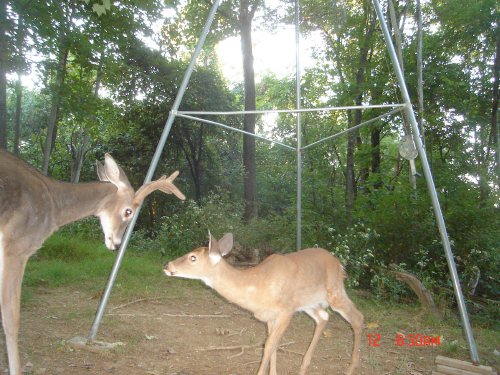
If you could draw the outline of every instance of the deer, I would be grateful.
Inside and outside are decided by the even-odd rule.
[[[163,176],[157,180],[144,184],[135,192],[124,172],[109,154],[105,154],[104,164],[97,162],[97,171],[99,182],[73,184],[55,180],[44,175],[27,163],[4,150],[0,150],[0,301],[3,327],[7,351],[9,369],[10,375],[21,375],[21,367],[18,344],[18,335],[20,323],[20,299],[22,279],[27,261],[41,246],[46,239],[60,227],[85,217],[98,216],[104,235],[105,245],[110,250],[115,250],[120,246],[122,237],[131,219],[146,197],[155,190],[174,195],[183,201],[186,197],[173,183],[179,172],[175,172],[168,177]]]
[[[209,247],[201,247],[165,264],[163,271],[168,276],[200,280],[229,301],[253,313],[256,319],[267,324],[267,337],[265,341],[263,354],[257,375],[265,375],[269,368],[269,375],[276,375],[276,357],[278,345],[295,312],[304,312],[314,320],[316,325],[312,339],[302,361],[299,375],[305,375],[320,337],[325,329],[329,318],[328,307],[337,312],[351,325],[354,335],[351,363],[345,374],[352,375],[359,363],[360,355],[360,338],[364,317],[349,298],[344,287],[345,271],[339,260],[325,249],[319,248],[309,248],[286,254],[272,254],[255,267],[240,269],[232,266],[224,258],[233,248],[233,234],[227,233],[218,241],[209,233]]]

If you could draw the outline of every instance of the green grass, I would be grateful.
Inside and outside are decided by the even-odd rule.
[[[47,240],[43,246],[29,261],[25,272],[24,283],[25,287],[57,287],[88,282],[96,278],[105,278],[113,263],[114,258],[114,254],[106,250],[105,247],[96,241],[87,241],[77,238],[69,238],[56,234]]]
[[[45,242],[43,246],[29,261],[25,273],[23,283],[23,303],[29,302],[37,289],[65,287],[74,285],[91,293],[98,293],[103,290],[106,284],[117,254],[106,249],[102,242],[68,235],[64,233],[56,233]],[[118,291],[125,297],[139,294],[154,295],[156,289],[165,285],[166,277],[162,271],[162,266],[166,260],[157,253],[137,250],[133,248],[129,248],[123,259],[113,290]],[[169,284],[175,285],[178,283],[174,282]]]

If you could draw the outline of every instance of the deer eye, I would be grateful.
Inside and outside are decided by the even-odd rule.
[[[195,262],[197,259],[195,255],[191,255],[189,259],[190,259],[191,262]]]
[[[133,212],[132,209],[128,208],[124,210],[126,211],[125,212],[124,214],[125,218],[127,218],[131,216]]]

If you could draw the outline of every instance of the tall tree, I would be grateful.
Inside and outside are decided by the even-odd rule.
[[[500,133],[498,127],[498,115],[500,95],[499,85],[500,83],[500,16],[496,22],[496,30],[495,35],[496,43],[496,48],[493,69],[494,78],[493,79],[492,101],[491,116],[491,132],[489,145],[491,145],[492,151],[495,155],[496,173],[498,178],[500,178]]]
[[[14,134],[13,151],[15,154],[19,154],[21,131],[22,108],[23,94],[22,77],[26,69],[26,60],[24,55],[26,47],[25,45],[27,32],[24,21],[24,17],[25,7],[29,5],[29,1],[18,5],[17,14],[17,24],[15,36],[15,42],[16,46],[15,50],[14,67],[17,74],[17,78],[15,84],[16,103],[14,125]]]
[[[252,40],[252,26],[257,11],[264,8],[265,4],[264,0],[234,0],[225,2],[218,9],[218,16],[213,27],[215,35],[208,42],[209,46],[214,46],[216,42],[229,35],[239,34],[241,42],[242,60],[244,79],[244,110],[253,112],[256,108],[254,62]],[[244,196],[245,206],[243,219],[247,222],[257,217],[256,178],[255,145],[255,139],[251,136],[244,135],[243,140],[244,190]],[[179,20],[187,20],[195,26],[188,33],[199,31],[206,16],[206,7],[200,7],[200,1],[190,1],[185,7]],[[255,114],[245,114],[243,128],[246,132],[254,134],[255,130],[256,118]],[[212,5],[212,1],[206,0],[207,5]],[[180,29],[176,25],[174,29]]]
[[[253,58],[252,35],[252,22],[260,1],[240,0],[240,12],[239,16],[240,26],[241,46],[243,63],[245,98],[245,111],[252,111],[256,109],[254,62]],[[244,221],[248,222],[257,217],[256,186],[255,140],[255,138],[244,134],[243,141],[244,188],[244,198],[245,202],[244,217]],[[244,131],[254,134],[255,130],[256,118],[255,114],[245,114],[244,119]]]
[[[369,56],[369,52],[372,47],[372,36],[375,29],[376,20],[375,13],[364,0],[363,8],[364,20],[363,18],[364,31],[359,41],[359,57],[354,82],[351,89],[355,99],[355,105],[359,106],[362,105],[365,92],[363,89],[365,82],[366,72]],[[350,131],[348,137],[347,155],[346,158],[347,162],[346,177],[346,220],[349,225],[352,221],[352,215],[354,207],[354,203],[356,196],[356,181],[354,167],[354,151],[356,143],[359,143],[359,131]],[[354,112],[354,120],[349,123],[350,127],[356,126],[360,124],[362,120],[362,110],[357,108]]]
[[[69,36],[71,32],[71,25],[73,20],[75,9],[74,3],[70,2],[61,6],[61,15],[57,28],[57,37],[55,77],[52,87],[52,100],[50,113],[47,128],[47,132],[43,152],[42,172],[47,175],[49,171],[49,162],[51,153],[56,140],[57,132],[58,113],[61,101],[63,86],[66,74],[66,68],[70,46],[70,40]]]
[[[0,0],[0,148],[7,149],[8,126],[7,125],[7,82],[6,78],[7,68],[8,51],[6,31],[7,29],[7,0]]]
[[[417,85],[418,107],[418,122],[423,141],[425,142],[425,131],[423,119],[424,117],[424,107],[423,84],[423,23],[422,18],[421,5],[420,0],[416,0],[416,4],[415,15],[417,26]]]

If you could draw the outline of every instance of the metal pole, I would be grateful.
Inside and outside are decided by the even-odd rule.
[[[197,58],[200,53],[214,17],[219,5],[219,0],[215,0],[208,17],[200,38],[184,76],[170,113],[165,125],[154,155],[144,181],[144,183],[150,182],[154,174],[168,136],[175,118],[175,114],[179,107],[188,84]],[[108,281],[108,283],[95,316],[95,318],[88,337],[88,341],[93,341],[96,335],[115,280],[122,261],[142,205],[136,211],[126,231]]]
[[[306,149],[317,145],[328,140],[331,140],[351,131],[353,131],[367,125],[384,118],[394,114],[401,111],[401,108],[397,108],[384,114],[363,122],[359,124],[339,132],[333,135],[326,137],[307,145],[302,148],[302,150],[306,150]]]
[[[299,251],[302,247],[302,232],[301,234],[302,226],[302,140],[301,117],[301,85],[300,62],[300,32],[299,27],[300,13],[299,0],[295,0],[295,32],[296,76],[296,110],[300,112],[296,112],[297,149],[297,224],[297,238],[296,247]]]
[[[401,108],[405,106],[404,104],[397,103],[395,104],[364,105],[342,106],[331,107],[311,108],[287,109],[276,109],[260,110],[226,111],[178,111],[177,115],[183,114],[190,115],[232,115],[255,114],[282,113],[291,113],[314,112],[323,112],[339,110],[369,109],[384,108]]]
[[[381,25],[388,50],[396,75],[400,88],[404,103],[406,104],[405,112],[411,124],[415,142],[422,162],[422,166],[428,189],[431,199],[441,238],[451,277],[454,290],[460,313],[462,323],[466,336],[470,352],[472,363],[479,364],[479,358],[475,341],[473,336],[471,327],[455,264],[452,251],[438,197],[424,147],[423,146],[417,122],[411,104],[404,77],[399,64],[397,57],[386,22],[384,18],[382,9],[378,0],[373,0],[374,5]]]
[[[292,147],[281,142],[275,141],[264,137],[254,133],[252,133],[236,128],[214,121],[209,120],[192,116],[186,115],[180,112],[178,112],[176,116],[179,117],[201,122],[206,124],[218,126],[228,130],[234,131],[238,133],[244,134],[254,138],[269,142],[273,144],[276,144],[288,149],[296,151],[296,147]]]

